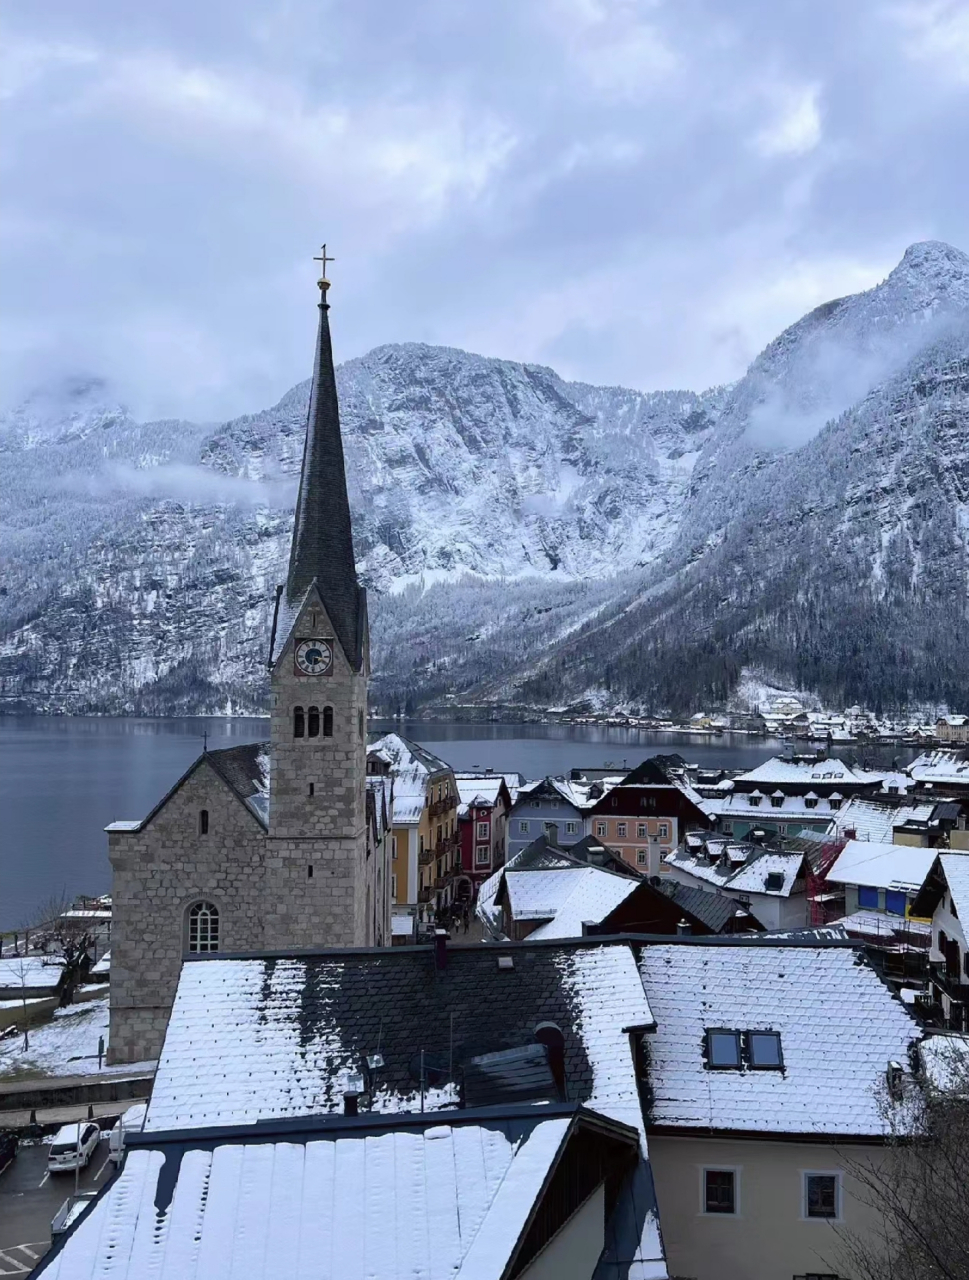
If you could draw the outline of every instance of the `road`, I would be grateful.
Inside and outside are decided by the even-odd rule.
[[[14,1160],[0,1176],[0,1280],[25,1277],[51,1245],[51,1221],[63,1203],[74,1192],[74,1173],[47,1174],[48,1143],[44,1142],[38,1145],[21,1145]],[[98,1144],[86,1169],[80,1171],[79,1190],[93,1190],[102,1185],[112,1174],[115,1166],[108,1160],[108,1143],[106,1137]]]

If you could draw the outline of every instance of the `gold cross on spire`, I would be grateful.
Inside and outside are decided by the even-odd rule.
[[[327,262],[335,261],[335,258],[327,255],[325,242],[322,246],[321,256],[314,256],[313,261],[321,261],[321,278],[320,282],[326,281],[326,268]]]

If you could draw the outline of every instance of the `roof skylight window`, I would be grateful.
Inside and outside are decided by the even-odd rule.
[[[707,1058],[709,1066],[718,1069],[738,1069],[741,1065],[741,1045],[739,1032],[732,1030],[720,1030],[712,1029],[707,1031]]]
[[[705,1033],[706,1039],[706,1064],[708,1069],[723,1070],[784,1070],[780,1033],[776,1031],[717,1029],[708,1028]]]
[[[754,1068],[779,1070],[783,1068],[780,1033],[772,1031],[748,1031],[747,1036],[747,1047],[750,1066]]]

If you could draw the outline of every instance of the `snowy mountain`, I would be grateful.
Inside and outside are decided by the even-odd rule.
[[[587,702],[685,710],[725,701],[742,665],[754,665],[836,700],[894,703],[929,698],[969,704],[969,645],[965,645],[969,566],[969,258],[946,245],[915,245],[881,286],[818,308],[773,341],[734,387],[706,392],[640,392],[567,383],[548,369],[415,344],[378,348],[337,371],[359,566],[372,594],[376,699],[382,706]],[[89,381],[48,389],[0,421],[2,534],[7,556],[0,596],[0,688],[6,708],[153,712],[243,710],[263,705],[269,604],[286,561],[308,393],[303,382],[272,408],[216,427],[179,422],[136,424],[101,385]]]

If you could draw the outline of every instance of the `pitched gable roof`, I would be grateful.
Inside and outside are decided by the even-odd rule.
[[[142,820],[113,822],[104,829],[109,832],[133,832],[141,830],[161,811],[194,773],[207,764],[264,829],[268,827],[270,752],[270,742],[256,742],[235,747],[202,752],[147,815]]]
[[[649,945],[641,950],[640,970],[658,1026],[649,1040],[650,1123],[660,1128],[864,1137],[886,1134],[876,1089],[889,1061],[909,1062],[909,1047],[918,1039],[919,1027],[853,947],[836,944],[799,946],[731,937],[729,945],[703,946],[704,941]],[[772,1030],[780,1034],[783,1070],[711,1070],[704,1057],[705,1032],[709,1029]]]

